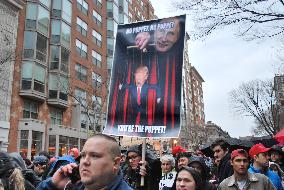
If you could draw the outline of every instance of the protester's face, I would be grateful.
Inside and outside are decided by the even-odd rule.
[[[155,33],[155,44],[157,51],[164,52],[168,51],[177,41],[179,39],[180,31],[180,26],[179,21],[178,19],[174,19],[170,20],[170,19],[158,24],[163,25],[163,23],[173,23],[173,27],[165,28],[157,28],[156,32]]]
[[[162,171],[163,173],[167,173],[171,171],[172,169],[171,162],[169,161],[162,161],[161,165]]]
[[[249,166],[249,161],[247,157],[243,156],[239,155],[241,156],[236,156],[232,161],[231,159],[231,164],[233,168],[234,172],[240,175],[245,175],[247,174],[247,170]]]
[[[277,152],[272,152],[271,155],[271,161],[276,162],[278,162],[280,158],[280,154]]]
[[[269,166],[269,158],[270,158],[268,153],[266,152],[264,153],[259,153],[259,154],[255,156],[255,162],[259,164],[258,165],[264,168],[268,168]]]
[[[146,70],[140,69],[137,71],[136,70],[135,77],[136,86],[138,87],[142,87],[142,86],[146,81],[148,77],[148,72]]]
[[[44,173],[45,169],[46,169],[46,165],[41,165],[39,164],[35,166],[34,169],[34,170],[37,175],[42,175],[40,174]]]
[[[226,155],[227,151],[225,151],[220,147],[222,146],[218,145],[214,147],[213,150],[214,154],[215,162],[218,162],[216,163],[220,162],[221,159]]]
[[[80,166],[79,169],[82,183],[86,186],[90,186],[95,189],[99,189],[109,184],[116,174],[115,172],[118,170],[120,162],[120,156],[114,158],[114,157],[111,153],[111,148],[112,144],[108,141],[102,138],[91,138],[86,141],[81,154]]]
[[[183,170],[179,172],[177,177],[176,184],[176,190],[195,190],[196,184],[193,177],[188,171],[184,170]]]
[[[129,166],[132,167],[130,168],[134,170],[137,169],[138,166],[140,161],[141,161],[141,156],[140,156],[135,152],[129,152],[127,156],[127,159],[129,163]]]
[[[179,157],[178,163],[178,167],[179,169],[183,167],[188,165],[189,161],[190,160],[186,157],[181,157],[180,159]]]

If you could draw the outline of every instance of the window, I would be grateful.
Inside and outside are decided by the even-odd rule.
[[[107,57],[107,67],[110,71],[112,68],[112,66],[113,58],[109,57]]]
[[[32,156],[33,156],[37,155],[41,150],[42,152],[42,132],[34,131],[32,131]]]
[[[93,0],[94,4],[97,5],[98,9],[101,9],[102,7],[102,1],[100,0]]]
[[[109,18],[113,18],[113,2],[107,1],[107,17]]]
[[[29,131],[27,130],[21,130],[20,133],[20,152],[21,156],[23,156],[27,157],[28,151],[28,147]]]
[[[56,136],[54,135],[49,135],[49,144],[48,151],[49,155],[54,156],[55,156],[56,152]]]
[[[116,21],[118,21],[119,10],[117,4],[114,3],[110,1],[107,1],[107,16],[108,18],[112,18]]]
[[[36,59],[43,62],[46,62],[47,52],[47,38],[44,36],[36,32],[29,31],[25,31],[24,36],[24,50],[23,57],[25,58]]]
[[[51,120],[51,124],[53,124],[62,125],[63,111],[57,108],[51,108],[50,115]]]
[[[93,88],[100,88],[102,83],[102,79],[101,75],[97,74],[94,72],[92,72],[92,82]]]
[[[92,60],[93,64],[100,68],[101,67],[102,57],[100,54],[93,50],[92,51]]]
[[[22,78],[21,89],[24,90],[33,90],[44,93],[45,91],[45,68],[34,62],[28,61],[23,61],[22,66]]]
[[[49,11],[43,7],[41,5],[28,2],[27,4],[26,13],[26,20],[25,25],[26,29],[30,29],[37,30],[46,36],[48,36],[49,20]]]
[[[75,66],[76,78],[81,81],[84,82],[88,81],[87,80],[87,68],[77,63]]]
[[[114,37],[116,34],[117,27],[117,23],[113,20],[111,19],[107,19],[107,36],[110,37]]]
[[[87,35],[87,23],[82,20],[78,17],[77,18],[77,28],[76,26],[77,31],[81,33],[82,35],[86,37]]]
[[[77,0],[77,8],[80,10],[86,15],[88,14],[88,5],[85,0]]]
[[[110,38],[107,38],[107,55],[112,57],[113,55],[113,51],[114,47],[113,46],[114,40]]]
[[[99,47],[103,46],[102,45],[102,38],[101,33],[100,35],[97,31],[93,30],[92,33],[94,43]]]
[[[78,147],[78,140],[77,138],[69,137],[61,136],[60,134],[59,139],[59,156],[67,155],[68,154],[68,150],[72,149],[70,148]]]
[[[68,86],[68,81],[67,77],[53,74],[49,74],[49,98],[54,99],[60,99],[66,101],[68,100],[68,93],[67,95],[69,88],[68,90],[69,84]]]
[[[102,26],[102,18],[100,14],[94,10],[93,11],[93,18],[95,23],[100,27]]]
[[[71,24],[71,20],[72,14],[71,16],[72,10],[72,5],[70,1],[68,0],[53,0],[52,12],[52,16],[56,18],[61,18],[68,22],[70,24]]]
[[[52,70],[56,69],[55,70],[59,69],[59,64],[60,58],[59,56],[60,52],[59,54],[60,50],[60,46],[52,46],[51,44],[50,49],[50,69]]]
[[[62,18],[68,22],[70,24],[71,24],[72,12],[72,3],[68,0],[63,0],[63,4],[62,8],[63,6],[62,13]],[[56,1],[58,0],[53,0]]]
[[[50,8],[50,0],[40,0],[41,3],[47,7]]]
[[[87,123],[87,114],[82,112],[81,113],[80,117],[81,123],[81,128],[82,128],[86,129]]]
[[[38,29],[39,31],[47,36],[48,36],[49,20],[49,11],[44,8],[41,6],[39,6],[38,9]]]
[[[23,118],[27,118],[38,119],[38,104],[39,103],[28,100],[24,100],[23,116]]]
[[[59,156],[67,155],[68,153],[69,145],[68,141],[68,137],[62,136],[60,134],[59,139]]]
[[[59,20],[52,20],[51,27],[51,43],[58,44],[60,43],[61,44],[65,47],[69,49],[70,47],[71,30],[70,26],[63,22]]]
[[[75,93],[76,101],[82,105],[83,106],[87,106],[87,92],[84,90],[76,88],[75,91]]]
[[[65,73],[68,73],[69,69],[69,56],[70,52],[66,49],[64,47],[58,46],[52,46],[51,44],[50,49],[50,56],[51,54],[50,63],[50,69],[53,70],[59,70]],[[59,56],[60,55],[62,56]]]
[[[68,72],[69,70],[69,56],[70,52],[66,49],[63,47],[61,47],[61,68],[60,66],[61,70],[62,71],[66,73],[70,73]]]
[[[93,95],[92,98],[93,109],[94,109],[96,113],[100,113],[101,112],[102,104],[102,98],[98,96]]]
[[[87,58],[87,46],[79,40],[77,38],[76,41],[76,48],[77,52],[81,57],[86,58]]]

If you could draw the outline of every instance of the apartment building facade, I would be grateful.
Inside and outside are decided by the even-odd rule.
[[[9,143],[8,140],[8,136],[10,128],[10,120],[11,96],[13,81],[14,61],[17,55],[15,53],[17,32],[18,22],[18,18],[19,12],[23,7],[24,2],[19,0],[0,0],[0,45],[1,43],[0,50],[0,150],[6,151]]]
[[[200,74],[194,66],[191,66],[190,73],[191,80],[192,98],[192,104],[193,122],[193,126],[204,126],[205,122],[204,104],[203,97],[203,92],[202,83],[205,82],[201,75]]]
[[[8,152],[17,151],[30,159],[41,150],[47,150],[51,155],[60,156],[66,154],[68,150],[74,147],[81,149],[87,137],[94,133],[100,133],[103,129],[106,110],[108,84],[111,68],[116,28],[119,23],[126,23],[140,18],[150,19],[150,15],[154,15],[152,7],[148,1],[139,0],[135,1],[119,0],[112,1],[96,0],[26,0],[25,5],[19,14],[18,24],[17,46],[16,51],[21,55],[16,59],[13,76],[12,96]],[[149,9],[153,12],[148,13]],[[139,13],[140,17],[135,15]]]

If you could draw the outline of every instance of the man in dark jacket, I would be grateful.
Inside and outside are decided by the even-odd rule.
[[[97,190],[101,189],[110,190],[132,190],[123,180],[123,178],[119,168],[120,168],[120,149],[118,144],[115,139],[107,135],[101,134],[96,134],[88,139],[85,144],[79,158],[80,162],[79,170],[79,174],[81,178],[81,183],[78,185],[76,185],[71,189],[76,190]],[[52,178],[47,179],[40,184],[37,189],[40,190],[44,190],[65,189],[70,183],[70,177],[75,173],[75,169],[78,167],[76,163],[72,163],[62,167],[56,171]],[[79,182],[74,182],[75,184]]]
[[[225,141],[221,139],[220,140],[216,140],[211,146],[212,151],[213,149],[214,154],[214,158],[216,163],[219,163],[217,169],[217,173],[218,183],[220,183],[226,178],[232,175],[233,173],[233,169],[230,162],[229,144]]]

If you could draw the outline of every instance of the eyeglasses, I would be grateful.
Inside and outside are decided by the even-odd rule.
[[[129,159],[133,160],[137,159],[139,155],[135,155],[131,156],[127,156],[127,160],[131,160]]]

